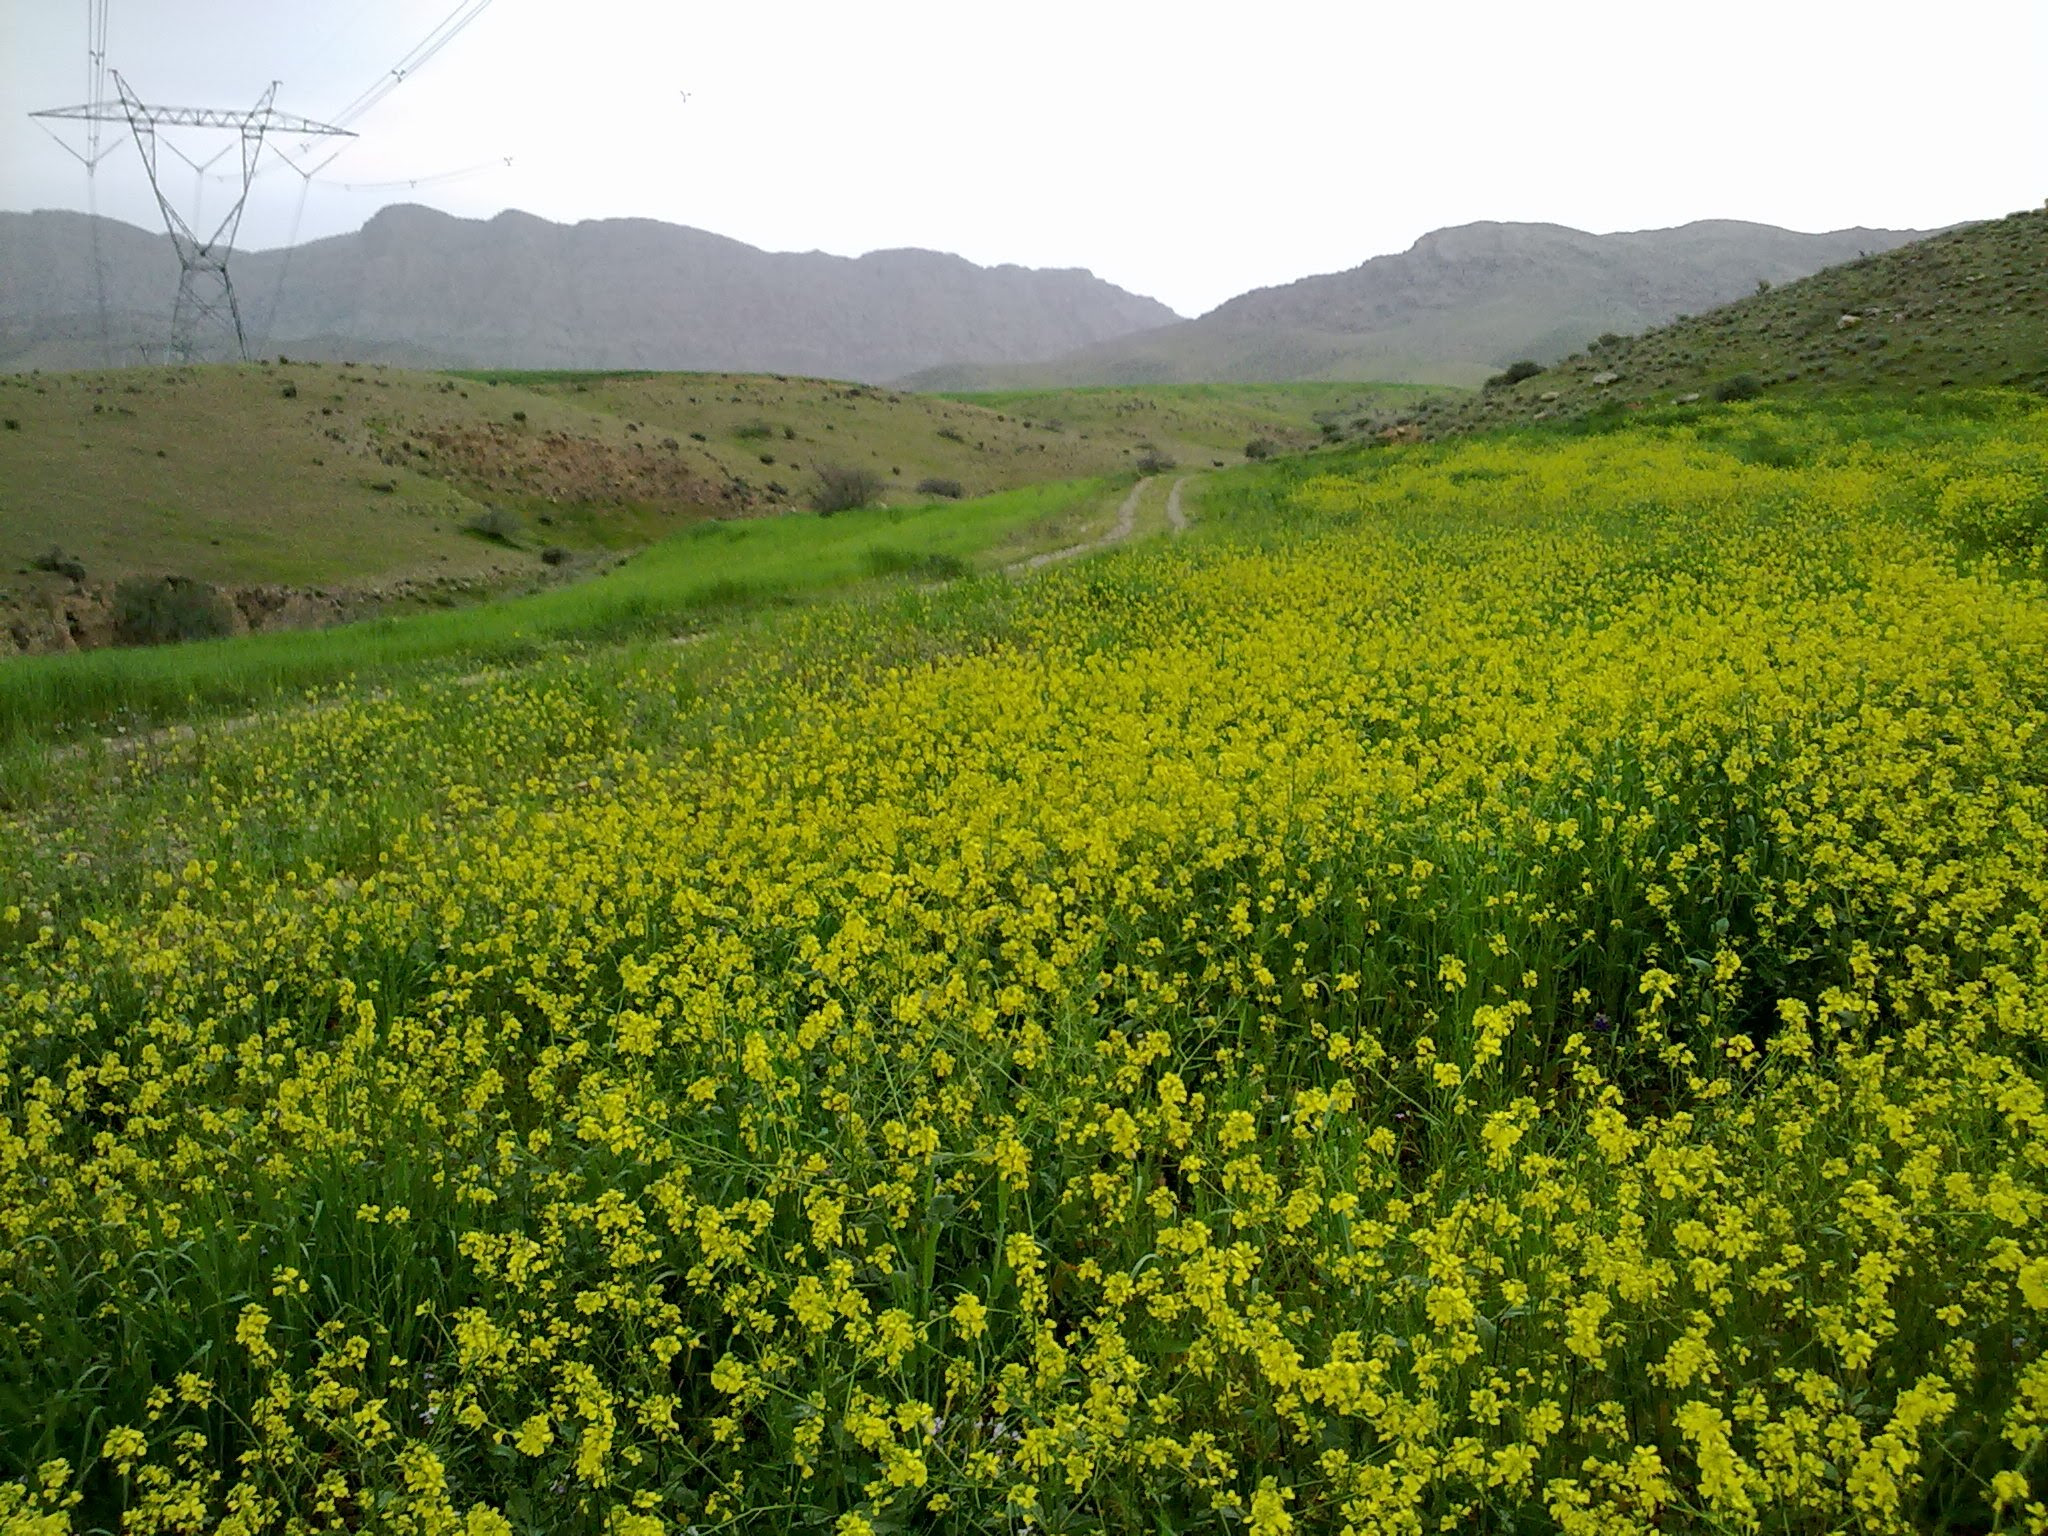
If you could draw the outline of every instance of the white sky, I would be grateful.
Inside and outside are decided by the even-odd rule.
[[[1192,315],[1248,288],[1356,265],[1437,227],[1478,219],[1543,220],[1606,232],[1733,216],[1813,230],[1853,225],[1930,227],[2037,205],[2048,195],[2048,0],[1945,0],[1940,5],[1767,0],[1352,3],[1053,0],[999,7],[966,0],[725,0],[497,0],[464,34],[356,125],[363,136],[305,196],[300,239],[354,229],[383,203],[414,200],[473,217],[515,206],[560,221],[633,214],[693,225],[773,249],[942,248],[979,262],[1082,267]],[[246,106],[276,77],[279,108],[325,118],[370,86],[451,10],[452,0],[111,0],[109,60],[151,102]],[[84,207],[84,171],[24,115],[86,98],[85,0],[0,0],[0,207]],[[284,244],[300,204],[298,178],[280,168],[258,180],[242,243]],[[101,168],[100,210],[159,228],[133,148],[122,146]],[[485,162],[494,170],[413,189],[341,186],[427,176]],[[180,169],[169,185],[189,201],[194,178]],[[213,183],[204,204],[218,211],[228,189]]]

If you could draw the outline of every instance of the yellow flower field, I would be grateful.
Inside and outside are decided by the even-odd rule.
[[[344,697],[147,754],[102,807],[51,802],[7,821],[0,905],[0,1533],[886,1531],[1764,1531],[2048,1528],[2048,592],[2030,578],[2048,516],[2048,410],[1992,396],[1941,418],[1752,408],[1605,434],[1376,452],[1218,479],[1197,537],[1052,575],[792,618],[708,671],[674,650],[554,661],[475,686]]]

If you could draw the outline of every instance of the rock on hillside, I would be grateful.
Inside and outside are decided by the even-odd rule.
[[[1368,379],[1473,385],[1517,357],[1553,361],[1607,331],[1629,331],[1729,301],[1765,281],[1780,282],[1918,238],[1916,232],[1856,229],[1813,235],[1738,221],[1703,221],[1672,229],[1598,235],[1548,224],[1476,223],[1427,233],[1406,252],[1374,258],[1353,269],[1247,293],[1191,321],[1094,346],[1050,363],[1012,370],[960,370],[906,381],[921,386],[1066,385],[1217,380]]]
[[[460,219],[415,205],[385,208],[353,234],[308,243],[293,252],[249,252],[234,267],[247,323],[260,350],[465,366],[672,369],[795,373],[873,381],[940,364],[996,364],[1040,358],[1176,320],[1172,310],[1079,271],[977,266],[959,257],[920,250],[880,251],[852,259],[820,253],[772,253],[695,229],[632,218],[561,225],[512,211],[486,221]],[[0,214],[0,366],[84,366],[99,362],[99,324],[87,219],[74,213]],[[168,240],[104,219],[99,231],[118,361],[161,332],[177,276]]]
[[[1965,227],[1831,268],[1705,313],[1577,354],[1535,378],[1458,401],[1438,400],[1417,419],[1430,432],[1468,430],[1577,415],[1606,406],[1691,404],[1752,392],[1799,393],[1876,390],[1910,393],[1946,387],[1995,385],[2048,391],[2048,207]]]

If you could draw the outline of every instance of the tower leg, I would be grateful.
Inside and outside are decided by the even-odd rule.
[[[246,342],[237,301],[223,261],[217,258],[202,257],[181,265],[180,282],[173,312],[170,350],[172,361],[186,363],[203,361],[215,343],[231,342],[235,357],[246,361]]]

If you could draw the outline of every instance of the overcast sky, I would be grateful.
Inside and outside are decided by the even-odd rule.
[[[693,225],[776,250],[937,247],[981,262],[1080,267],[1193,315],[1245,289],[1355,265],[1436,227],[1481,219],[1550,221],[1603,232],[1730,216],[1814,231],[1851,225],[1931,227],[2040,204],[2048,194],[2048,0],[1945,0],[1941,5],[1738,0],[1428,4],[1086,0],[693,4],[674,0],[495,0],[463,34],[355,124],[362,136],[307,189],[279,166],[257,181],[243,243],[271,244],[352,230],[385,203],[413,200],[472,217],[515,206],[559,221],[637,215]],[[278,78],[277,106],[319,119],[339,112],[450,14],[451,0],[110,0],[109,60],[148,101],[243,106]],[[85,207],[84,171],[24,115],[87,95],[85,0],[0,0],[0,207]],[[97,188],[102,212],[160,228],[132,146],[105,160]],[[375,185],[479,167],[475,174],[408,187]],[[198,157],[225,141],[196,134],[172,140]],[[168,187],[189,202],[195,179],[181,167]],[[202,207],[218,212],[229,189],[207,182]]]

